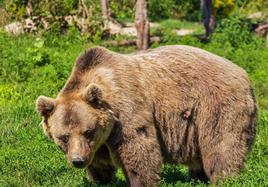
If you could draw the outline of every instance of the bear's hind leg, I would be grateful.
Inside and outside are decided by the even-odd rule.
[[[208,155],[207,155],[203,158],[204,168],[206,174],[210,180],[211,182],[215,183],[219,180],[227,176],[232,176],[236,174],[241,168],[243,164],[243,161],[237,162],[231,159],[233,159],[230,155],[217,152],[215,152]]]
[[[195,170],[197,169],[189,168],[188,173],[187,179],[188,181],[193,180],[198,180],[206,182],[209,180],[203,168],[201,169]]]
[[[202,156],[203,166],[206,173],[209,179],[214,183],[226,176],[233,176],[237,174],[243,168],[246,157],[253,140],[251,134],[253,134],[248,127],[239,128],[239,125],[233,125],[236,129],[228,132],[222,133],[221,140],[215,137],[206,145],[211,145],[202,149]],[[237,122],[241,124],[245,123],[244,121],[237,118]]]
[[[205,172],[203,167],[202,160],[199,158],[193,158],[191,162],[192,163],[188,163],[188,168],[189,166],[187,179],[188,181],[193,180],[198,180],[206,182],[209,180]]]
[[[206,123],[211,125],[203,125],[199,135],[200,147],[200,151],[202,159],[204,169],[207,175],[211,182],[215,183],[219,180],[225,177],[229,176],[233,176],[237,174],[243,167],[246,156],[252,144],[255,134],[255,116],[249,112],[246,111],[249,109],[239,102],[237,103],[232,103],[232,106],[226,105],[221,105],[215,109],[213,114]]]

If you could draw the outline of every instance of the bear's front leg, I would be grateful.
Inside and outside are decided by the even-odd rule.
[[[99,148],[99,149],[95,154],[94,158],[91,164],[86,169],[89,179],[94,182],[99,182],[103,184],[111,183],[115,176],[116,169],[112,162],[110,153],[109,152],[108,147],[105,145],[104,145]]]
[[[119,158],[129,186],[133,187],[150,186],[156,186],[160,178],[161,167],[162,163],[162,158],[159,145],[156,140],[144,137],[136,137],[121,145],[119,149]]]
[[[90,180],[90,181],[94,182],[98,182],[102,184],[106,184],[111,183],[115,176],[115,171],[116,171],[114,167],[110,165],[100,166],[96,166],[92,165],[87,168],[87,173]]]
[[[152,121],[149,113],[140,111],[139,115],[126,115],[126,118],[121,117],[121,127],[116,127],[117,131],[121,128],[120,132],[115,133],[121,136],[122,140],[117,149],[116,154],[124,172],[127,180],[128,185],[132,187],[149,186],[156,186],[160,178],[161,166],[163,162],[161,153],[161,149],[158,141],[157,136],[156,130]]]

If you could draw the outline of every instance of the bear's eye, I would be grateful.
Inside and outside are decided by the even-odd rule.
[[[91,130],[92,129],[88,130],[83,133],[86,138],[86,139],[91,140],[94,138],[96,130],[95,129]]]
[[[63,136],[59,136],[58,139],[64,143],[67,144],[69,140],[69,135],[61,135]]]

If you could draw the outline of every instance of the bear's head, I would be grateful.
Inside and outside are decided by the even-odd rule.
[[[92,83],[79,93],[73,94],[61,95],[54,99],[43,96],[39,96],[36,103],[36,107],[43,120],[43,127],[44,133],[54,140],[54,141],[61,149],[65,154],[69,163],[78,168],[83,168],[89,165],[93,159],[95,154],[99,147],[105,143],[110,134],[116,119],[112,111],[103,100],[102,95],[103,91],[99,85]]]

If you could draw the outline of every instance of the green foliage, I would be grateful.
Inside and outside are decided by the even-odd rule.
[[[136,1],[134,0],[111,0],[110,3],[110,7],[112,15],[112,17],[113,17],[118,20],[121,21],[129,20],[133,21],[135,16],[135,5]]]
[[[153,21],[169,18],[185,18],[188,20],[194,21],[201,20],[200,4],[199,0],[190,0],[186,1],[180,0],[148,0],[148,10],[149,18]],[[79,11],[79,0],[66,0],[44,1],[32,0],[32,17],[41,17],[45,18],[50,24],[55,22],[59,24],[58,30],[63,26],[64,22],[63,17],[69,15],[77,15],[81,14]],[[110,0],[110,7],[112,15],[114,18],[120,21],[133,21],[135,16],[135,0]],[[23,19],[27,16],[26,9],[27,4],[29,0],[4,0],[5,9],[12,15],[12,19],[19,20]],[[99,30],[101,26],[100,24],[94,24],[95,21],[99,22],[101,18],[101,14],[100,1],[86,0],[86,4],[88,8],[90,16],[89,21],[93,30],[95,25]]]
[[[78,0],[61,0],[47,1],[31,0],[32,7],[33,13],[31,13],[35,16],[60,16],[69,15],[73,13],[73,11],[78,9]],[[6,10],[16,17],[13,18],[19,19],[25,16],[26,16],[26,7],[29,0],[5,0]]]
[[[225,16],[230,14],[235,7],[236,3],[235,5],[235,0],[214,0],[213,3],[213,8],[216,9],[218,15],[220,13],[221,15],[225,15]]]
[[[200,11],[200,7],[199,9],[200,2],[197,0],[190,0],[186,1],[180,0],[149,0],[148,3],[149,12],[149,16],[152,20],[156,20],[170,18],[179,18],[183,17],[192,18],[189,20],[193,20],[197,21],[198,20],[198,14]],[[197,16],[197,17],[192,17],[194,16],[192,15]]]
[[[268,1],[264,0],[239,0],[237,3],[239,7],[242,7],[243,11],[244,12],[249,13],[253,13],[258,11],[262,11],[262,12],[267,14],[268,5]]]
[[[212,40],[214,40],[218,42],[225,42],[223,43],[230,42],[231,47],[238,47],[242,44],[240,43],[246,44],[250,44],[248,43],[254,42],[254,37],[250,32],[250,30],[251,24],[249,20],[235,16],[231,16],[231,17],[224,19],[220,20],[220,23],[218,24],[217,31],[216,29],[217,34],[215,34]]]
[[[37,28],[43,28],[41,18],[50,24],[49,30],[58,31],[62,34],[66,29],[67,22],[63,18],[70,15],[75,15],[80,18],[82,14],[79,5],[79,0],[61,0],[47,1],[31,0],[32,8],[32,13],[31,17],[38,21]],[[202,21],[202,12],[200,9],[200,0],[148,0],[148,13],[150,21],[157,21],[165,19],[177,19],[182,18],[188,21]],[[239,10],[239,12],[243,12],[250,13],[262,10],[264,12],[268,12],[268,1],[264,0],[256,0],[252,1],[246,0],[216,0],[212,2],[218,19],[230,15],[235,10]],[[88,9],[89,15],[87,22],[89,28],[86,33],[86,37],[90,38],[94,42],[100,41],[103,35],[102,31],[103,27],[100,1],[92,0],[84,0]],[[6,24],[8,20],[21,20],[29,16],[26,12],[28,0],[3,0],[0,4],[0,14],[2,15],[0,19],[0,25]],[[115,19],[124,22],[134,21],[135,13],[135,0],[110,0],[110,7],[112,15]],[[74,26],[81,29],[76,23]]]
[[[88,11],[88,17],[81,21],[82,15],[79,4],[79,0],[59,0],[49,1],[47,0],[43,1],[35,0],[31,0],[32,10],[31,17],[40,32],[46,26],[46,32],[53,33],[53,34],[57,33],[60,35],[66,33],[70,27],[74,27],[80,31],[86,37],[95,41],[98,36],[99,38],[102,36],[102,32],[103,26],[101,9],[100,2],[91,0],[85,1]],[[8,15],[11,15],[11,20],[22,20],[29,17],[26,12],[28,0],[4,0],[2,5],[4,8],[0,8],[0,13],[2,12],[6,18],[0,18],[0,25],[6,23],[3,19],[8,19]],[[73,16],[73,23],[69,26],[66,20],[66,16]],[[83,26],[87,29],[82,31],[81,26],[81,22],[83,22]]]
[[[164,19],[169,18],[179,18],[183,17],[188,19],[189,20],[195,21],[200,20],[201,16],[200,15],[199,0],[190,0],[186,1],[180,0],[148,0],[148,13],[150,20],[155,21]],[[130,21],[128,20],[134,20],[135,14],[135,5],[136,1],[134,0],[112,0],[110,4],[112,15],[114,17],[119,20],[125,21],[124,20]]]

